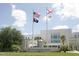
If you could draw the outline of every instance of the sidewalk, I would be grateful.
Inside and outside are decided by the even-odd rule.
[[[75,50],[71,51],[67,51],[67,53],[79,53],[79,51]]]

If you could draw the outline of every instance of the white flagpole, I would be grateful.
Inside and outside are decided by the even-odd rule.
[[[39,23],[37,22],[32,19],[33,23],[32,21],[32,37],[33,43],[32,46],[34,43],[34,22]],[[34,18],[34,13],[33,16]],[[34,12],[34,11],[33,10],[33,12]],[[37,16],[37,18],[38,18],[38,17]]]
[[[46,9],[46,41],[48,40],[48,18],[47,18],[47,9]],[[46,43],[47,43],[47,42]]]
[[[32,41],[32,47],[33,47],[33,43],[34,43],[34,21],[33,21],[33,18],[32,18],[32,39],[33,41]],[[34,11],[33,11],[34,12]],[[32,17],[33,17],[33,16]]]

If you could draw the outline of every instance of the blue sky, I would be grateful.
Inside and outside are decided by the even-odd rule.
[[[46,23],[44,19],[44,17],[46,13],[46,8],[55,8],[51,6],[55,6],[54,5],[53,3],[34,3],[36,4],[32,3],[18,3],[14,4],[6,3],[0,3],[0,27],[7,26],[13,26],[17,28],[18,29],[23,32],[30,33],[32,32],[32,16],[33,10],[38,10],[40,12],[40,16],[39,23],[34,23],[34,31],[35,33],[39,33],[41,29],[42,30],[45,30],[46,28]],[[48,21],[48,25],[49,29],[51,29],[57,26],[61,26],[59,25],[63,26],[64,25],[70,27],[68,28],[73,28],[77,26],[79,22],[79,18],[75,16],[72,15],[68,16],[64,16],[63,21],[61,16],[62,15],[60,15],[55,12],[52,14],[52,16],[51,20]],[[24,19],[22,23],[26,22],[25,23],[24,25],[22,24],[24,26],[19,27],[21,26],[17,27],[19,26],[15,25],[14,26],[15,22],[18,22],[16,18],[14,17],[16,16],[12,16],[12,11],[13,13],[12,9],[12,6],[10,5],[15,5],[17,10],[21,10],[25,12],[25,18],[26,16],[25,21]],[[55,7],[57,8],[59,8],[60,7]],[[56,10],[58,11],[59,9]],[[20,20],[19,22],[21,23]]]

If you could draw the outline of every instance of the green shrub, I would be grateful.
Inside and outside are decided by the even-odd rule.
[[[68,46],[66,45],[62,45],[60,49],[60,51],[64,51],[64,52],[68,51]]]
[[[44,45],[44,47],[47,47],[47,45]]]
[[[17,45],[12,45],[12,51],[16,51],[17,52],[21,50],[21,48]]]
[[[52,47],[50,44],[49,47]]]

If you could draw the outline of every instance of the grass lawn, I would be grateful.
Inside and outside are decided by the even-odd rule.
[[[70,53],[58,52],[0,52],[0,56],[79,56],[79,54],[75,53]]]

